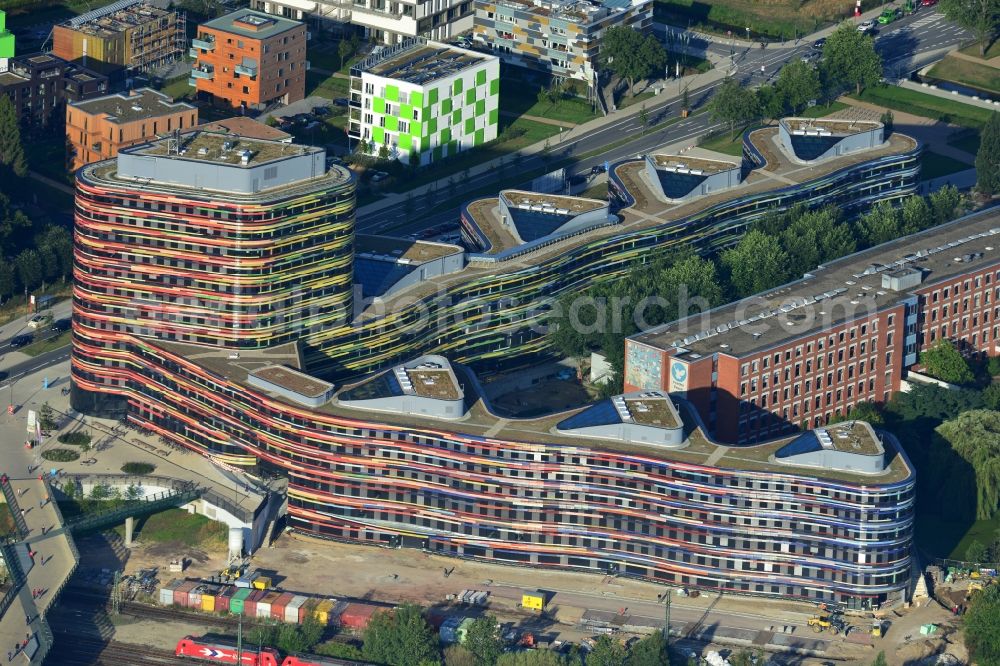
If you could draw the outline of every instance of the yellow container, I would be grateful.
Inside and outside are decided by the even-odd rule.
[[[266,576],[260,576],[253,580],[252,585],[254,589],[263,590],[270,589],[271,585],[271,579]]]
[[[335,605],[331,600],[323,600],[317,604],[314,614],[319,623],[324,626],[329,625],[330,613]]]
[[[202,600],[201,607],[203,611],[210,612],[215,612],[215,602],[216,600],[212,593],[205,592],[202,596]]]
[[[522,593],[522,600],[521,604],[523,608],[531,610],[540,611],[542,610],[545,604],[545,596],[540,593]]]

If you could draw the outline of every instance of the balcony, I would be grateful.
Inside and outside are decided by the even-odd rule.
[[[192,47],[195,49],[199,49],[202,51],[214,51],[215,47],[215,39],[209,39],[193,38],[192,41]]]
[[[191,47],[188,53],[190,57],[197,59],[200,54],[200,50],[199,52],[197,48]]]
[[[214,67],[206,65],[191,69],[191,79],[199,79],[210,80],[214,79]]]
[[[252,77],[256,77],[258,73],[258,66],[256,62],[248,61],[245,60],[243,63],[235,66],[235,73],[246,76]]]

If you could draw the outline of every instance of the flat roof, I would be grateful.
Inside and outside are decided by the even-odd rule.
[[[461,247],[451,244],[423,241],[412,241],[394,237],[363,234],[356,234],[355,239],[355,247],[356,253],[367,253],[389,257],[397,261],[402,260],[418,264],[462,252]]]
[[[553,209],[562,209],[574,213],[588,212],[603,207],[607,202],[588,198],[551,194],[539,193],[523,190],[502,190],[500,194],[511,204],[516,205],[520,204],[532,206],[540,206]]]
[[[275,365],[271,365],[254,370],[250,373],[255,377],[295,393],[311,398],[317,398],[326,394],[334,388],[333,384],[316,378],[289,367]]]
[[[537,0],[498,0],[498,4],[518,7],[535,15],[577,22],[589,22],[598,20],[612,13],[629,9],[635,5],[629,0]]]
[[[255,166],[291,157],[322,152],[321,148],[299,144],[270,141],[236,136],[199,129],[198,130],[181,134],[180,149],[184,153],[178,154],[173,152],[172,137],[165,136],[144,144],[129,148],[121,152],[144,155],[165,156],[223,164],[231,166]],[[244,151],[250,151],[249,162],[245,165],[241,162]]]
[[[159,8],[140,0],[121,0],[70,19],[59,25],[75,31],[104,37],[111,36],[174,14],[175,12]]]
[[[26,83],[29,79],[17,75],[12,72],[8,71],[6,72],[0,72],[0,85],[10,85],[22,83]]]
[[[643,425],[665,428],[678,428],[681,424],[674,415],[674,411],[669,404],[670,398],[665,396],[625,398],[624,401],[633,422]]]
[[[279,129],[246,117],[238,116],[220,120],[203,123],[197,127],[205,131],[226,133],[236,135],[250,139],[258,139],[272,141],[287,141],[292,135]]]
[[[739,357],[759,352],[825,329],[858,316],[892,307],[930,285],[1000,262],[1000,211],[991,209],[977,214],[841,258],[811,272],[801,279],[757,295],[632,336],[638,342],[662,349],[675,347],[704,356],[719,353]],[[917,286],[897,291],[883,285],[883,276],[905,267],[919,270],[923,281]]]
[[[692,172],[699,171],[706,175],[728,171],[739,167],[740,163],[709,159],[687,155],[676,155],[656,154],[651,157],[658,169],[678,171],[685,170]]]
[[[867,422],[859,421],[848,421],[814,430],[820,441],[837,451],[867,455],[876,455],[884,451],[881,441]],[[822,433],[826,433],[830,439],[822,437]]]
[[[196,110],[194,106],[185,102],[173,102],[171,97],[150,88],[142,88],[130,92],[113,94],[77,102],[71,102],[70,106],[93,115],[106,114],[108,121],[117,124],[122,124],[187,111]]]
[[[458,387],[453,379],[454,375],[449,369],[443,368],[439,369],[421,368],[406,368],[405,371],[410,380],[415,394],[419,396],[443,400],[456,400],[462,397]]]
[[[304,25],[301,22],[249,9],[241,9],[200,24],[199,28],[203,27],[256,39],[266,39]]]
[[[352,76],[355,71],[418,85],[426,85],[452,76],[468,68],[496,59],[496,57],[448,45],[416,38],[408,40],[396,46],[387,48],[352,66]]]
[[[783,473],[815,478],[875,485],[898,482],[909,477],[912,472],[901,455],[893,451],[883,473],[876,475],[774,462],[774,454],[802,433],[752,446],[731,447],[715,444],[697,427],[689,406],[682,402],[680,408],[681,418],[690,429],[685,447],[672,449],[621,440],[588,437],[584,447],[598,451],[611,451],[658,460],[682,462],[724,468],[765,472],[779,475]],[[468,410],[459,425],[447,426],[448,421],[411,414],[381,411],[375,420],[369,410],[344,406],[335,399],[314,409],[318,413],[347,419],[383,422],[389,427],[426,429],[439,432],[443,429],[459,433],[525,443],[543,443],[573,447],[581,447],[581,439],[571,433],[561,434],[556,431],[556,425],[591,405],[530,419],[513,419],[494,415],[476,392],[470,371],[459,365],[451,365],[457,380],[464,388]],[[295,345],[291,343],[268,350],[241,350],[239,360],[228,359],[227,350],[182,343],[146,340],[151,344],[186,358],[227,379],[248,386],[246,367],[255,362],[274,363],[273,359],[297,357]],[[374,380],[369,377],[354,384],[341,387],[338,396]],[[301,409],[283,396],[274,396],[276,400]]]
[[[868,131],[882,126],[882,123],[869,120],[857,119],[827,118],[820,118],[814,119],[810,118],[788,117],[780,119],[780,122],[786,124],[791,131],[816,132],[827,132],[835,136],[848,136]]]

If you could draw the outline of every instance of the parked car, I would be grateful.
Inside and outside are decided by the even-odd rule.
[[[920,6],[928,7],[933,6],[937,4],[938,0],[921,0],[920,4],[922,5]]]
[[[333,104],[339,106],[349,106],[350,102],[347,98],[337,98],[333,100]]]
[[[878,18],[879,24],[885,25],[891,23],[902,16],[902,10],[898,7],[894,8],[886,8]]]
[[[822,50],[824,47],[826,42],[826,38],[822,38],[815,41],[811,47],[815,50]]]
[[[800,59],[804,63],[810,63],[820,58],[820,53],[814,51],[810,51],[803,54]]]
[[[875,31],[876,27],[876,22],[873,20],[865,20],[858,25],[857,30],[862,33],[867,34]]]
[[[69,317],[64,319],[56,320],[50,327],[50,331],[59,333],[64,332],[70,330],[72,321]]]
[[[20,348],[32,343],[34,337],[30,334],[24,334],[13,337],[10,342],[10,346],[14,348]]]
[[[590,175],[595,175],[600,174],[605,172],[605,168],[604,165],[596,165],[591,168]]]
[[[331,111],[329,107],[323,106],[318,106],[313,108],[312,112],[314,116],[319,117],[323,117],[329,115]]]
[[[388,178],[390,174],[381,171],[377,171],[371,176],[371,181],[376,183],[381,182]]]
[[[39,314],[34,316],[29,320],[28,325],[31,328],[36,329],[43,325],[45,321],[46,317],[43,315]]]

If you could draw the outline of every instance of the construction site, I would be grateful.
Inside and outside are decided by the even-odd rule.
[[[160,9],[141,0],[122,0],[73,18],[52,28],[52,53],[65,60],[80,62],[86,66],[106,71],[123,69],[128,74],[144,73],[180,58],[186,45],[186,18],[183,12]]]

